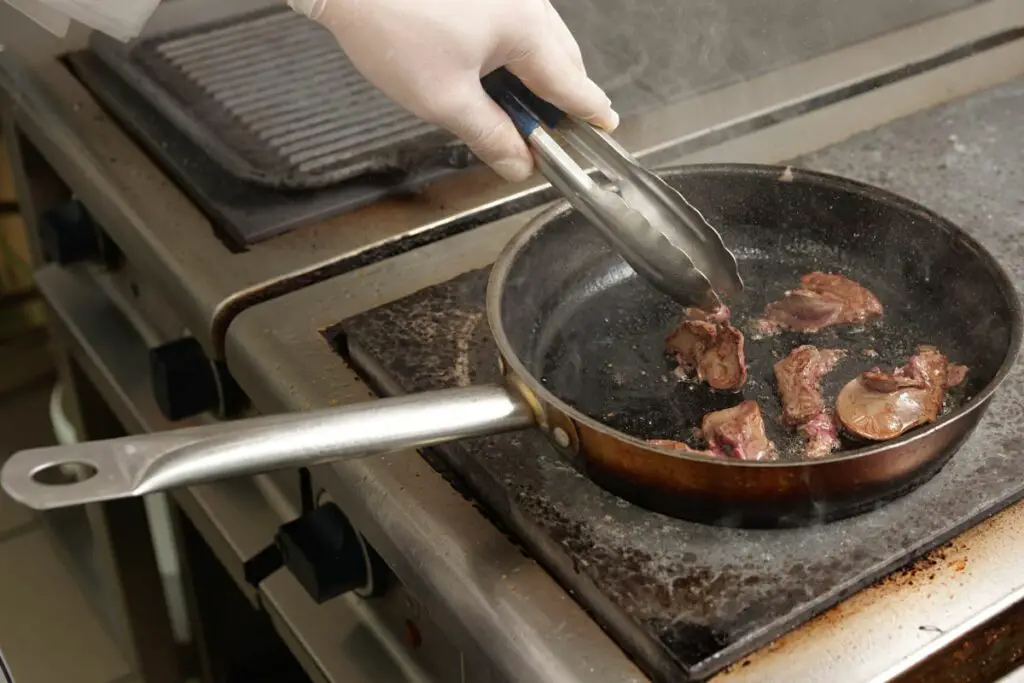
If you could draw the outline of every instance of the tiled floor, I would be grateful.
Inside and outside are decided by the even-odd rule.
[[[17,683],[128,683],[134,680],[129,666],[90,609],[72,577],[54,551],[38,518],[31,512],[7,498],[0,491],[0,647]],[[0,462],[15,450],[54,442],[49,422],[48,407],[52,383],[48,381],[11,394],[0,395]],[[0,358],[0,371],[11,360]]]

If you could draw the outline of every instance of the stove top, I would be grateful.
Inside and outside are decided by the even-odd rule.
[[[1014,417],[998,411],[983,422],[978,434],[935,478],[916,491],[873,512],[826,525],[788,530],[742,530],[700,525],[649,512],[600,489],[565,462],[538,431],[461,442],[439,447],[433,453],[443,467],[452,469],[497,518],[512,531],[657,680],[704,679],[741,657],[1024,496],[1024,459],[1007,457],[1005,449],[979,446],[1017,442]],[[487,270],[478,270],[328,328],[324,335],[384,393],[395,394],[499,380],[497,353],[487,328],[484,304]],[[1006,385],[1015,387],[1024,373],[1019,367]]]

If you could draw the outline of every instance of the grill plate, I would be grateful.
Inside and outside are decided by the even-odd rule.
[[[95,53],[225,169],[238,178],[274,188],[311,189],[367,175],[412,172],[436,167],[461,168],[471,163],[471,154],[447,133],[406,113],[372,86],[356,71],[327,30],[284,7],[276,6],[173,28],[145,36],[127,45],[97,34],[91,43]]]

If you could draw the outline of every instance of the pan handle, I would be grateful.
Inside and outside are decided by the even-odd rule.
[[[234,421],[222,424],[70,445],[27,450],[14,454],[0,472],[0,484],[12,498],[34,509],[43,510],[140,495],[237,476],[362,457],[526,428],[535,423],[534,413],[525,400],[507,388],[497,385],[444,390],[384,399],[339,408]]]

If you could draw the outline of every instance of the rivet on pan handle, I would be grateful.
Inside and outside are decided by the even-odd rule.
[[[575,457],[579,451],[579,439],[575,424],[571,419],[555,407],[543,404],[537,396],[515,372],[509,369],[503,358],[499,358],[499,367],[506,383],[512,391],[516,392],[531,409],[534,413],[537,426],[547,434],[556,446],[569,455]]]
[[[566,454],[575,457],[579,454],[580,444],[575,422],[561,411],[550,405],[547,410],[547,421],[550,426],[548,431],[553,442]]]

